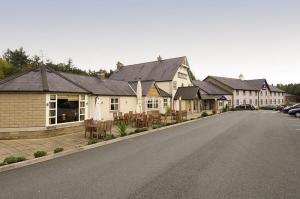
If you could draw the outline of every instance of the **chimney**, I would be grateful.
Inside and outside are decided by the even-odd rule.
[[[124,66],[119,60],[116,65],[117,66],[117,70],[119,70]]]
[[[244,80],[244,75],[242,74],[240,74],[239,77],[240,80]]]
[[[159,55],[157,58],[158,61],[161,62],[163,60],[161,56]]]
[[[104,70],[100,70],[100,71],[96,73],[99,79],[100,78],[101,80],[105,79],[106,71]]]

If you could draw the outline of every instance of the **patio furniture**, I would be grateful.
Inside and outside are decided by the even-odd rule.
[[[127,126],[129,123],[129,119],[130,121],[129,117],[130,118],[128,113],[125,113],[124,116],[124,121]]]
[[[112,133],[112,129],[114,121],[113,120],[110,120],[106,121],[106,130],[105,128],[106,133],[109,132],[110,132],[111,135]]]
[[[93,121],[93,119],[86,119],[88,120],[84,120],[85,132],[85,136],[86,138],[86,133],[89,132],[90,133],[90,137],[91,137],[93,129],[92,125]]]
[[[98,139],[102,137],[102,138],[106,136],[106,122],[102,121],[97,121],[96,123],[97,137]]]
[[[114,123],[118,123],[118,117],[117,112],[113,112],[113,119]]]
[[[161,115],[159,114],[154,114],[156,115],[152,115],[152,124],[161,124]]]
[[[124,117],[122,112],[118,112],[118,120],[119,122],[124,120]]]

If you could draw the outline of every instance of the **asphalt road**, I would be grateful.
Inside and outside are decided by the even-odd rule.
[[[300,199],[300,119],[289,117],[283,114],[270,111],[249,111],[227,113],[219,116],[198,121],[112,144],[14,170],[0,173],[0,199],[18,198],[22,199],[75,198],[81,199],[90,198],[100,199],[113,198],[128,198],[132,199],[141,198],[160,198],[164,199],[187,198],[195,198],[214,199],[223,198],[252,199],[257,198]]]

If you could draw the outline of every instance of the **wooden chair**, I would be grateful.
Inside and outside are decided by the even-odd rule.
[[[88,120],[84,120],[85,132],[85,136],[86,138],[86,133],[89,132],[91,137],[93,129],[92,125],[93,121],[93,119],[86,119]]]
[[[142,126],[145,127],[149,127],[149,125],[148,116],[146,114],[142,116],[143,120],[142,118]]]
[[[127,124],[128,126],[129,122],[129,115],[130,114],[126,113],[124,115],[124,120],[125,124]]]
[[[113,119],[114,123],[118,123],[118,117],[117,112],[113,112]]]
[[[100,138],[102,138],[106,136],[106,130],[105,132],[106,128],[106,122],[100,121],[98,123],[97,121],[96,127],[97,125],[96,129],[97,127],[97,136],[98,140]]]
[[[122,112],[118,112],[118,116],[119,122],[124,120],[123,113]]]
[[[107,120],[109,121],[106,121],[106,127],[105,132],[107,132],[105,133],[110,132],[110,136],[112,133],[112,129],[114,121],[111,120]]]

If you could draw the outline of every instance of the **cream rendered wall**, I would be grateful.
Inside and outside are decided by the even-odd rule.
[[[171,81],[168,81],[164,82],[155,82],[158,87],[166,92],[170,94],[172,94],[172,82]]]
[[[252,104],[253,106],[258,107],[258,91],[241,90],[234,90],[233,93],[234,103],[234,107],[237,106],[237,100],[239,100],[239,105],[240,105],[244,104],[244,100],[245,100],[245,104]],[[252,99],[252,103],[251,101]],[[257,105],[256,103],[257,101]]]
[[[110,111],[110,99],[113,98],[118,98],[119,100],[119,108],[118,112],[128,113],[129,111],[133,111],[133,113],[136,109],[137,99],[136,97],[124,96],[99,96],[101,103],[100,110],[101,108],[101,118],[104,120],[109,120],[113,119],[113,111]],[[89,96],[89,118],[92,118],[95,110],[95,100],[97,96]]]
[[[183,66],[182,66],[180,67],[179,67],[172,81],[171,87],[172,91],[172,98],[173,98],[176,92],[178,87],[182,87],[183,85],[183,87],[192,86],[192,83],[188,73],[188,68]],[[178,74],[179,72],[187,75],[187,79],[183,79],[178,77]],[[175,81],[177,85],[175,90],[173,87],[173,84]]]

